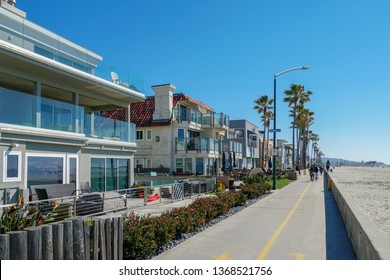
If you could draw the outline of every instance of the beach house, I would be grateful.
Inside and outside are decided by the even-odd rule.
[[[135,172],[142,172],[142,170],[165,170],[169,173],[175,175],[218,175],[229,166],[229,155],[237,161],[241,159],[242,147],[240,143],[225,138],[229,129],[229,116],[223,113],[217,113],[208,105],[184,93],[173,93],[177,89],[172,83],[152,86],[155,95],[146,98],[145,102],[132,103],[131,108],[131,120],[137,125],[136,140],[138,148],[135,158]]]
[[[96,70],[103,57],[28,20],[25,13],[15,7],[15,1],[1,1],[0,7],[0,155],[0,196],[2,204],[14,202],[18,194],[23,194],[25,198],[29,198],[29,188],[34,185],[51,184],[73,184],[77,190],[82,183],[88,185],[91,191],[103,191],[123,189],[133,184],[134,156],[137,149],[135,124],[130,123],[130,103],[143,101],[146,97],[129,83],[119,82],[115,73],[107,71],[107,79],[96,76]],[[101,111],[112,109],[122,108],[126,117],[121,121],[105,115]]]

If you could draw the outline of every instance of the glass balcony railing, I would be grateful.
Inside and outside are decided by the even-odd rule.
[[[96,76],[139,92],[144,92],[144,84],[143,79],[137,77],[136,73],[131,73],[128,71],[123,71],[106,64],[102,61],[102,57],[85,48],[54,33],[26,19],[20,19],[20,21],[12,21],[12,26],[10,26],[10,12],[2,9],[0,11],[0,39],[12,44],[53,60],[82,71]]]
[[[136,129],[134,124],[126,122],[103,117],[86,113],[83,107],[42,97],[40,98],[36,96],[24,93],[3,88],[0,88],[0,123],[47,129],[61,131],[85,134],[87,137],[120,141],[131,142],[135,142]]]
[[[173,117],[174,115],[174,120],[181,122],[185,121],[197,123],[208,127],[228,127],[229,125],[229,116],[223,113],[213,114],[203,114],[199,112],[189,108],[176,108],[175,107]]]
[[[113,119],[107,118],[101,116],[89,114],[85,114],[85,133],[87,137],[104,139],[111,140],[130,142],[135,142],[136,129],[135,124],[133,124],[126,122]]]
[[[227,152],[231,152],[242,153],[243,151],[243,147],[242,143],[234,141],[228,140],[224,140],[222,143],[223,150]]]
[[[112,82],[119,85],[136,91],[142,93],[144,92],[144,80],[141,78],[137,78],[137,74],[128,70],[121,69],[118,67],[111,66],[104,63],[100,62],[94,70],[94,74],[99,77]]]
[[[206,126],[217,127],[228,127],[229,125],[229,116],[223,113],[218,113],[220,114],[204,114],[203,116],[203,120],[202,124]]]
[[[214,153],[218,153],[220,152],[219,145],[219,140],[215,139],[207,138],[194,137],[196,138],[176,138],[176,151],[186,151],[184,152],[190,151],[205,152],[209,153],[213,152]]]

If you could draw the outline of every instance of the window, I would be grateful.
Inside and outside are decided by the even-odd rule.
[[[74,154],[64,155],[66,154],[26,154],[26,167],[27,188],[33,185],[54,184],[74,183],[77,188],[78,181],[78,156]]]
[[[91,174],[90,172],[91,180],[91,192],[101,192],[105,190],[105,159],[103,158],[91,158]]]
[[[74,183],[76,187],[77,185],[78,179],[78,157],[76,156],[69,156],[68,158],[67,177],[68,175],[67,179],[68,183]]]
[[[113,158],[91,158],[91,192],[101,192],[108,191],[125,189],[129,187],[130,161],[129,159]]]
[[[177,158],[176,161],[176,172],[180,174],[180,173],[184,173],[183,170],[184,172],[183,167],[183,159],[181,158]]]
[[[152,141],[152,130],[147,130],[146,133],[146,140],[150,141],[151,139]]]
[[[194,173],[193,172],[193,167],[192,158],[186,158],[185,161],[185,173],[190,174]]]
[[[152,168],[152,159],[146,159],[146,168]]]
[[[143,168],[144,166],[144,160],[142,159],[136,159],[135,162],[136,168]]]
[[[4,154],[4,160],[3,164],[4,168],[3,176],[4,176],[3,180],[4,182],[13,181],[21,181],[21,152],[9,151],[5,151]]]
[[[143,140],[143,130],[137,130],[136,133],[136,140]]]
[[[58,184],[63,184],[65,180],[64,175],[64,163],[65,155],[27,155],[27,186],[29,187],[33,185]]]

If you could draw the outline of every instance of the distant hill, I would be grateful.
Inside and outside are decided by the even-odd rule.
[[[363,161],[357,162],[359,161],[354,161],[338,158],[334,158],[324,157],[322,159],[324,165],[328,159],[332,165],[351,166],[385,166],[386,164],[382,162],[373,161],[369,161],[365,162]]]

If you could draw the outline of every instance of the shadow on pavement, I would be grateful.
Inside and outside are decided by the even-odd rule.
[[[328,190],[328,187],[324,185],[324,193],[325,215],[326,237],[326,260],[356,260],[356,255],[350,242],[348,238],[344,223],[341,216],[340,212],[331,190]]]

